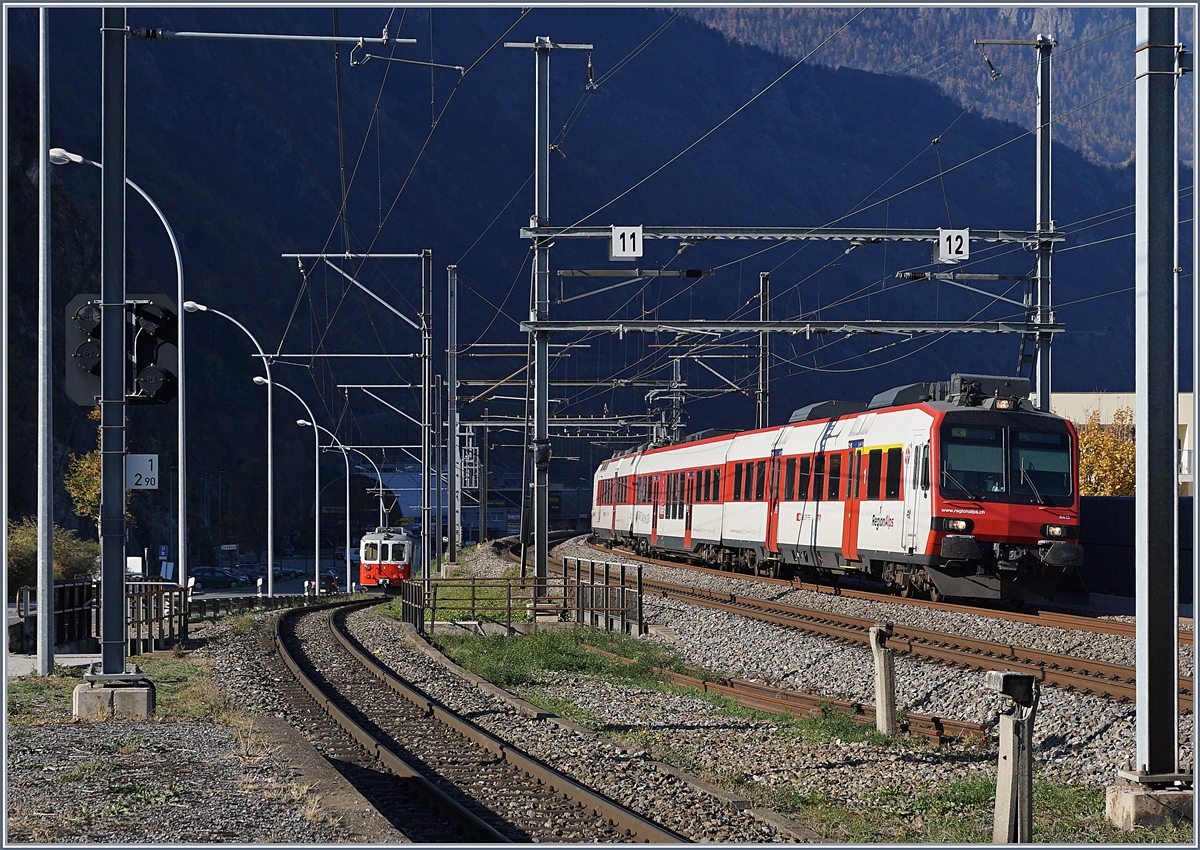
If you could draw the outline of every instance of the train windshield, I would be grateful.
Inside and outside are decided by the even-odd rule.
[[[1055,506],[1069,506],[1073,500],[1072,448],[1069,433],[1065,431],[1044,431],[1013,425],[1002,427],[986,427],[948,421],[941,428],[940,488],[943,497],[981,501],[1033,503]]]
[[[1073,492],[1071,463],[1072,459],[1069,434],[1061,432],[1047,432],[1012,429],[1010,455],[1011,488],[1014,495],[1032,496],[1038,503],[1047,503],[1047,499],[1054,499],[1056,504],[1063,497],[1071,497]]]

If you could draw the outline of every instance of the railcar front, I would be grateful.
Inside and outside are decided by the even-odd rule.
[[[382,527],[363,535],[360,542],[360,569],[359,584],[365,587],[381,589],[387,592],[397,592],[401,582],[410,578],[412,573],[412,562],[414,551],[413,540],[402,527]]]

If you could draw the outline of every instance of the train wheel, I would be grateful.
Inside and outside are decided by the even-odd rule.
[[[915,589],[910,585],[904,585],[899,588],[898,595],[901,597],[906,599],[911,598],[915,595]]]

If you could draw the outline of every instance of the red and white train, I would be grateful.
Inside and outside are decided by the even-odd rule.
[[[901,594],[980,599],[1050,599],[1065,569],[1081,565],[1084,551],[1078,544],[1078,451],[1076,431],[1068,420],[1030,408],[1027,379],[954,374],[949,382],[911,384],[878,394],[869,404],[831,400],[796,410],[787,425],[719,436],[701,434],[678,444],[645,448],[604,461],[596,472],[592,527],[599,539],[626,544],[644,554],[672,554],[727,569],[781,577],[799,570],[866,575],[887,582]]]
[[[413,540],[402,527],[379,527],[374,532],[362,535],[359,545],[360,558],[359,584],[365,587],[383,589],[398,588],[401,582],[411,577],[415,546]]]

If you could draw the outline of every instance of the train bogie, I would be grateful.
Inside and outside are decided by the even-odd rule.
[[[799,409],[785,426],[650,447],[603,463],[597,471],[592,529],[602,540],[626,542],[641,552],[677,555],[723,567],[780,576],[796,570],[861,574],[886,581],[901,593],[974,598],[1049,598],[1064,570],[1080,566],[1083,552],[1078,545],[1077,435],[1067,420],[1028,408],[1028,382],[1021,379],[955,375],[949,383],[913,385],[879,394],[869,405],[832,401]]]

